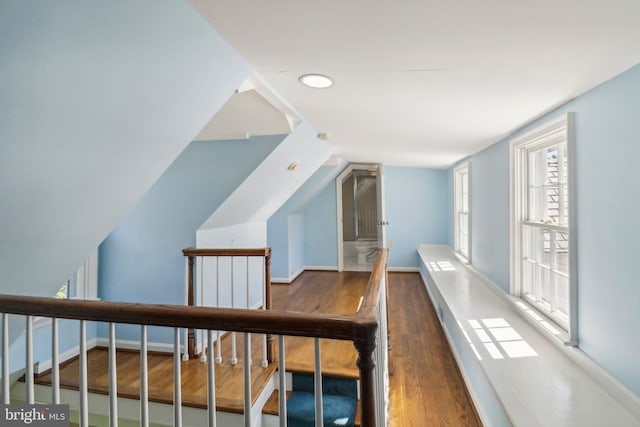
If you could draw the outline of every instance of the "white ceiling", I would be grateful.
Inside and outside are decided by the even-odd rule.
[[[234,0],[188,0],[282,97],[320,132],[328,133],[340,156],[352,161],[383,162],[389,164],[445,167],[503,138],[533,119],[640,62],[640,2],[636,0],[542,0],[532,1],[496,0],[407,0],[385,1],[325,0],[317,2],[294,0],[260,1]],[[304,87],[297,81],[300,75],[313,72],[330,75],[336,83],[331,89],[321,90]]]

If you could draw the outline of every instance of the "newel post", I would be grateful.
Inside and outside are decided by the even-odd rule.
[[[194,267],[194,256],[188,254],[188,286],[187,303],[189,307],[194,307],[194,273],[193,275]],[[190,328],[188,331],[188,354],[190,358],[195,357],[195,334],[194,329]]]
[[[374,354],[376,347],[376,339],[377,323],[372,323],[364,326],[366,335],[353,341],[359,356],[357,362],[360,375],[361,423],[361,427],[376,427],[376,407],[375,388],[374,369],[375,365]]]
[[[266,310],[272,310],[272,300],[271,277],[270,273],[271,269],[271,248],[268,248],[265,257],[265,300],[264,304]],[[267,359],[270,364],[274,361],[274,346],[273,337],[270,333],[267,336]]]

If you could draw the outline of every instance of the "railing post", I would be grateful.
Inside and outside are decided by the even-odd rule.
[[[264,304],[266,310],[272,310],[272,299],[271,280],[271,276],[270,272],[271,268],[271,248],[267,248],[267,251],[265,257],[265,299]],[[271,364],[274,360],[274,343],[272,334],[267,334],[267,361]]]
[[[377,323],[366,325],[366,332],[364,337],[358,338],[354,341],[354,345],[359,354],[357,364],[360,374],[360,395],[362,412],[361,427],[376,427],[376,407],[374,370],[375,364],[374,357],[374,353],[376,346],[376,339]]]
[[[188,255],[188,289],[187,302],[188,306],[194,306],[194,279],[193,275],[194,265],[194,256]],[[195,334],[194,329],[190,328],[188,331],[188,350],[187,354],[191,357],[195,357]]]

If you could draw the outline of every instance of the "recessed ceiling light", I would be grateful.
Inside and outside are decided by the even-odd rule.
[[[329,77],[324,75],[318,74],[307,74],[299,77],[299,81],[306,86],[319,89],[327,88],[333,85],[333,80]]]

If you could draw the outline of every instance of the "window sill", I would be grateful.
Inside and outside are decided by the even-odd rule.
[[[480,377],[485,379],[510,422],[515,425],[556,425],[562,419],[565,426],[608,425],[628,425],[640,426],[640,400],[579,349],[563,345],[567,337],[551,333],[524,311],[527,307],[519,298],[514,298],[469,266],[463,265],[447,246],[421,245],[418,253],[422,261],[421,271],[431,298],[439,313],[444,312],[443,326],[448,336],[464,337],[450,342],[453,349],[470,357],[457,361],[464,376],[471,379],[467,384],[478,407],[480,413],[490,414],[491,407],[481,407],[483,389],[475,380]],[[429,269],[430,265],[450,263],[449,269]]]

